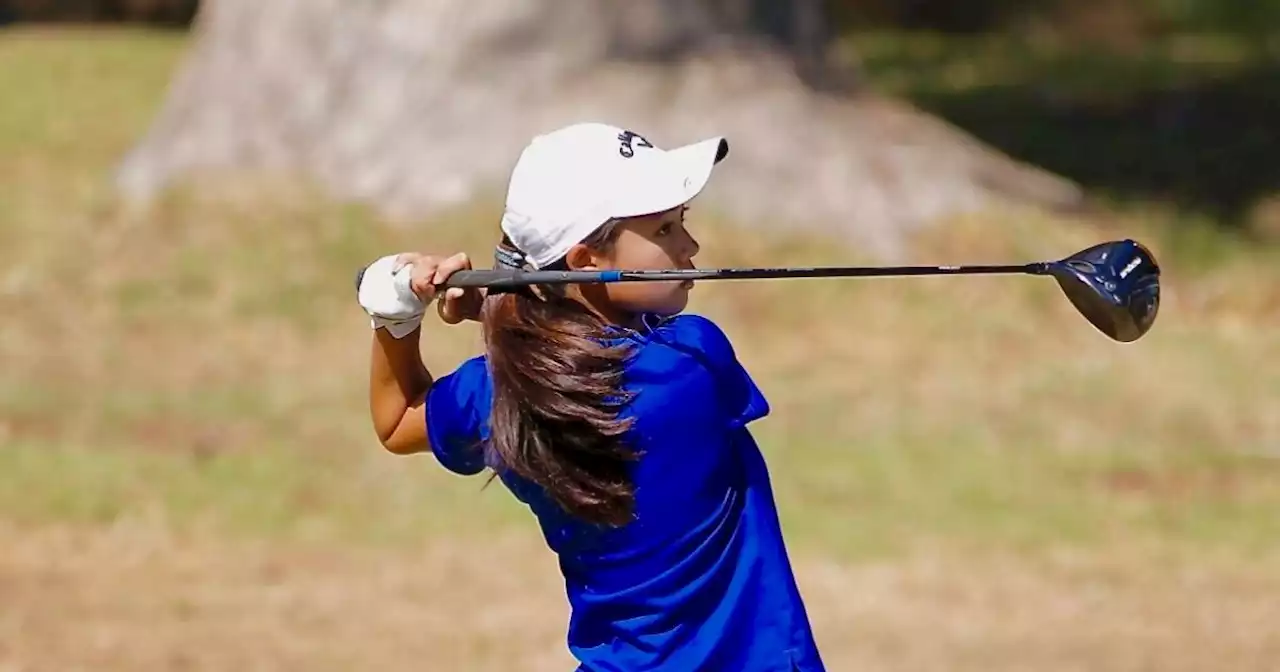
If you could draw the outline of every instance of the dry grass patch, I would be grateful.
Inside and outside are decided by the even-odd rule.
[[[564,670],[572,665],[562,642],[567,613],[553,561],[531,533],[495,535],[480,543],[436,542],[392,551],[322,545],[238,542],[140,524],[89,529],[59,526],[34,529],[0,526],[0,585],[8,606],[0,616],[0,668],[27,670],[336,670],[371,669]],[[1063,556],[1037,563],[1010,557],[953,557],[922,553],[893,562],[850,566],[802,554],[797,567],[829,669],[926,670],[1094,670],[1267,670],[1280,652],[1280,579],[1251,568],[1135,556],[1104,559]]]

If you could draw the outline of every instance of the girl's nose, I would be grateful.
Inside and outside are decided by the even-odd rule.
[[[690,234],[686,231],[686,255],[690,260],[700,252],[700,246],[697,240]]]

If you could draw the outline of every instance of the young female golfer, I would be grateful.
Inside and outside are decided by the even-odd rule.
[[[746,425],[768,413],[768,403],[739,362],[726,335],[710,320],[685,313],[690,283],[624,283],[533,288],[483,295],[453,287],[437,297],[435,289],[453,273],[471,266],[464,254],[445,258],[406,253],[382,258],[364,271],[359,299],[374,321],[370,394],[373,422],[384,447],[398,455],[429,451],[449,471],[472,476],[488,467],[537,518],[549,547],[557,554],[572,611],[567,641],[582,670],[782,671],[823,669],[785,549],[765,462]],[[729,146],[719,138],[665,152],[638,135],[604,124],[577,124],[537,137],[525,148],[511,176],[496,264],[539,269],[690,269],[699,246],[685,226],[686,204],[699,193]],[[475,318],[482,326],[487,351],[437,379],[425,369],[419,354],[420,320],[427,304],[437,298],[438,313],[447,324]]]

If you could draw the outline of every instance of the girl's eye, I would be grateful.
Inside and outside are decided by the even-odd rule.
[[[656,235],[660,236],[664,236],[671,232],[672,226],[670,223],[663,223],[657,231]]]

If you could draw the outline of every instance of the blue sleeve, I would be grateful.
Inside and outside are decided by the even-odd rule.
[[[724,332],[712,321],[699,315],[687,314],[678,318],[685,322],[704,360],[715,376],[718,390],[731,426],[740,427],[767,416],[770,410],[767,399],[738,359],[733,346]]]
[[[485,468],[482,442],[491,400],[490,382],[483,358],[477,357],[465,362],[454,371],[434,381],[427,394],[426,411],[427,434],[432,452],[441,465],[450,471],[462,475],[475,475]]]

